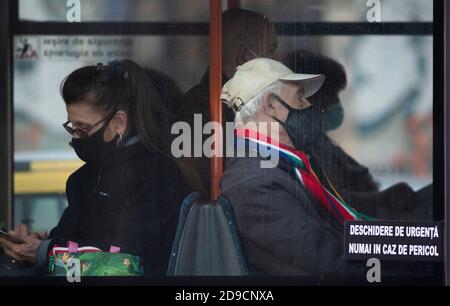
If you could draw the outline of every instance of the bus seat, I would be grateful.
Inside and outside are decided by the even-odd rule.
[[[199,193],[194,192],[188,195],[182,203],[177,231],[170,258],[167,274],[172,276],[181,275],[201,275],[205,276],[220,275],[244,275],[248,274],[246,261],[236,225],[234,215],[231,204],[224,196],[220,196],[216,203],[202,199]]]

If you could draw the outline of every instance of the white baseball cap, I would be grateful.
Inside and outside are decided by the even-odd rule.
[[[226,104],[236,112],[240,110],[244,105],[264,89],[276,81],[297,82],[303,86],[304,90],[304,97],[310,97],[320,89],[325,79],[324,74],[299,74],[295,73],[290,69],[278,61],[266,58],[255,58],[237,67],[237,69],[233,77],[223,86],[221,96],[221,101]]]

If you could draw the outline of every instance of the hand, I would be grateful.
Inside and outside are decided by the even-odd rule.
[[[417,197],[416,193],[412,190],[410,186],[405,183],[398,183],[381,192],[380,204],[380,212],[378,216],[380,219],[403,220],[410,220],[414,219],[417,208]]]
[[[20,262],[29,263],[34,263],[38,247],[43,240],[37,238],[38,234],[34,233],[29,234],[27,225],[21,224],[14,230],[9,232],[9,234],[13,235],[24,242],[21,244],[17,244],[8,240],[0,238],[0,243],[3,247],[6,255]],[[42,232],[41,235],[48,235],[44,232]]]
[[[34,232],[30,234],[32,235],[38,239],[41,240],[47,240],[49,237],[48,231],[44,230],[38,233],[34,233]]]

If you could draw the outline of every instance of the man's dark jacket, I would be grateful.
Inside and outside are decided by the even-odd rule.
[[[321,207],[320,203],[313,201],[295,177],[289,165],[280,159],[278,167],[272,168],[261,168],[261,158],[247,157],[245,158],[231,158],[226,160],[226,169],[221,180],[221,191],[230,200],[236,217],[236,221],[244,246],[247,258],[252,269],[260,273],[272,275],[326,275],[331,274],[342,275],[350,273],[362,273],[365,265],[346,262],[342,259],[343,243],[343,232],[339,223]]]
[[[287,162],[280,159],[277,168],[261,168],[261,157],[245,157],[226,159],[226,169],[221,180],[221,191],[230,201],[234,210],[236,221],[250,267],[253,272],[271,275],[299,275],[327,277],[355,277],[364,280],[368,269],[363,261],[347,261],[343,259],[344,240],[343,235],[343,226],[316,201],[303,186],[296,177],[292,168]],[[413,275],[426,272],[429,267],[418,264],[383,262],[383,275]]]

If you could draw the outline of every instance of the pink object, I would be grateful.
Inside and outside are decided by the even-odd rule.
[[[110,246],[110,248],[109,252],[112,253],[119,253],[120,251],[120,247],[112,246]]]
[[[69,253],[76,253],[78,250],[78,243],[70,241],[68,241],[68,245]]]

